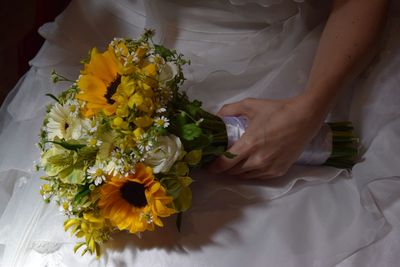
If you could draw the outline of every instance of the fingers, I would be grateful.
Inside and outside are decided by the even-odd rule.
[[[246,173],[241,174],[240,177],[242,179],[269,179],[276,178],[279,176],[275,176],[262,171],[256,170],[255,171],[251,171]]]
[[[248,157],[250,153],[251,149],[246,143],[247,142],[243,142],[243,139],[238,140],[228,151],[236,156],[234,158],[230,158],[223,156],[221,156],[216,159],[209,165],[208,170],[214,173],[221,173],[226,171],[230,169]]]
[[[261,170],[268,169],[271,163],[271,160],[265,159],[261,156],[257,154],[254,154],[245,160],[243,160],[237,164],[227,171],[228,174],[231,175],[237,176],[246,173],[256,170]]]
[[[273,168],[275,167],[271,166],[266,167],[268,168],[262,169],[258,169],[238,174],[240,175],[236,175],[241,179],[268,179],[280,177],[286,175],[287,171],[287,169],[280,169],[274,170]]]
[[[255,100],[253,99],[250,98],[237,102],[229,104],[225,104],[218,112],[217,115],[222,117],[227,116],[241,116],[239,115],[249,116],[250,114],[252,105],[250,104]]]
[[[289,165],[285,164],[281,164],[275,160],[277,159],[273,157],[268,157],[264,158],[263,156],[255,154],[244,160],[243,160],[230,169],[225,172],[232,176],[236,176],[241,179],[266,179],[283,176],[286,174],[289,167]]]

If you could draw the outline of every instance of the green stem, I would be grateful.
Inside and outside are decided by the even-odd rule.
[[[351,122],[346,121],[343,122],[328,123],[332,131],[332,150],[331,155],[324,165],[327,165],[339,168],[351,168],[357,162],[359,150],[358,152],[359,139],[355,136]]]

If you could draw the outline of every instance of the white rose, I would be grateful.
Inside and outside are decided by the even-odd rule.
[[[164,64],[161,70],[159,77],[159,81],[163,84],[171,80],[176,76],[178,72],[178,68],[174,63],[168,62],[165,64]]]
[[[144,162],[146,164],[152,167],[154,173],[158,173],[162,172],[163,173],[168,172],[175,162],[182,156],[184,151],[182,144],[180,140],[177,136],[173,135],[167,136],[162,136],[158,138],[157,146],[152,150],[148,152],[148,156]]]

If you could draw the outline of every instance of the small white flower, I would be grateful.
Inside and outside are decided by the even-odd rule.
[[[89,124],[89,132],[92,133],[96,132],[98,128],[98,122],[96,121],[91,121]]]
[[[95,147],[99,147],[101,146],[103,142],[100,140],[95,138],[91,138],[90,140],[89,138],[89,145]]]
[[[67,107],[69,110],[72,117],[77,117],[79,114],[79,102],[76,100],[68,100],[66,103]]]
[[[162,108],[157,109],[156,112],[157,113],[162,113],[166,112],[166,108],[162,107]]]
[[[170,125],[169,120],[167,117],[163,116],[159,117],[156,117],[154,120],[154,124],[159,127],[166,128]]]
[[[100,185],[104,181],[106,180],[105,173],[106,175],[105,167],[103,163],[100,163],[96,165],[90,167],[87,172],[89,173],[89,179],[93,179],[96,186]]]
[[[124,172],[124,166],[128,165],[127,164],[126,159],[120,150],[113,150],[111,154],[111,160],[110,160],[105,168],[105,170],[109,175],[113,175],[114,176],[117,174],[123,174]]]
[[[97,177],[94,181],[94,184],[97,186],[103,183],[103,180],[104,182],[106,178],[104,177],[106,176],[101,176]]]
[[[115,176],[123,171],[123,165],[117,164],[115,161],[111,160],[107,165],[105,169],[106,173],[110,175]]]
[[[145,213],[143,211],[140,215],[142,219],[145,219],[148,224],[152,224],[154,220],[153,219],[153,215],[149,213]]]

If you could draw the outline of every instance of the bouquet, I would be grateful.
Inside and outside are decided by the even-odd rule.
[[[218,156],[235,157],[227,152],[229,129],[239,125],[222,119],[203,110],[199,101],[191,101],[180,89],[184,81],[182,67],[190,62],[184,56],[152,41],[153,31],[147,29],[139,39],[114,39],[103,52],[92,48],[87,59],[83,61],[83,70],[75,82],[53,72],[53,82],[69,81],[73,84],[58,96],[48,95],[56,101],[48,107],[41,131],[38,145],[41,151],[41,161],[38,167],[44,170],[46,175],[42,177],[46,182],[41,188],[40,193],[47,202],[54,201],[60,206],[67,218],[64,224],[65,231],[69,231],[82,241],[76,244],[74,251],[82,249],[82,254],[89,253],[100,256],[102,246],[114,231],[122,231],[137,234],[163,226],[163,218],[176,214],[178,229],[181,221],[181,214],[191,206],[192,199],[190,174],[192,169],[203,165]],[[341,154],[341,159],[355,154],[348,142],[353,139],[347,124],[336,125],[343,131],[341,147],[349,147],[348,153]]]

